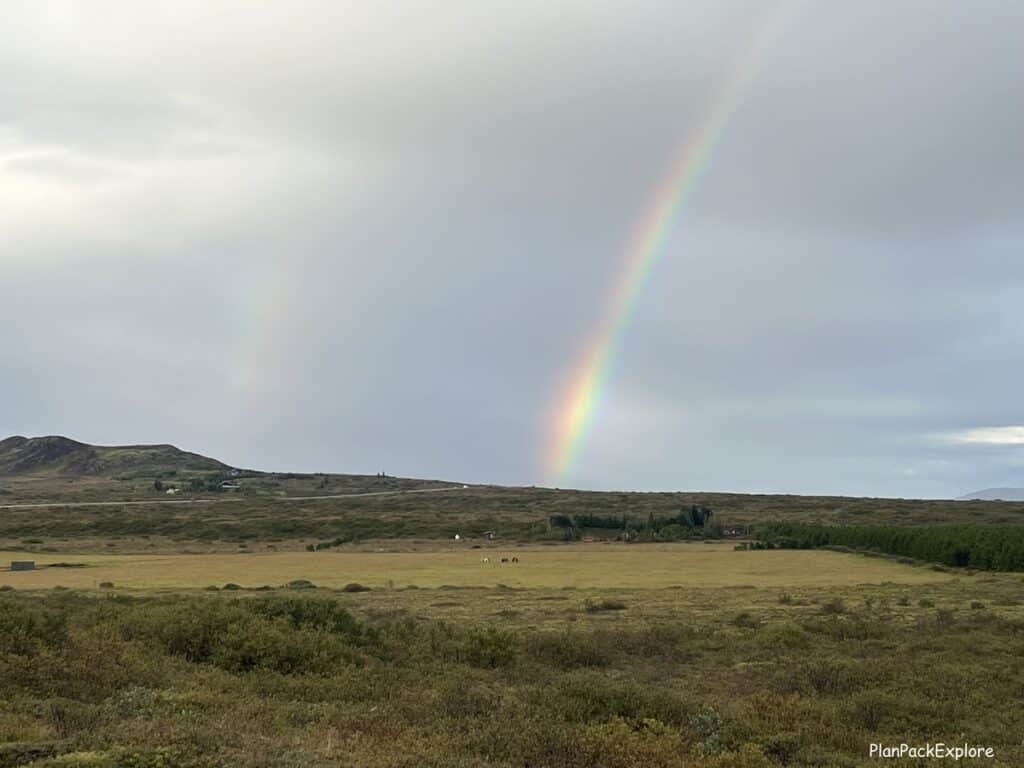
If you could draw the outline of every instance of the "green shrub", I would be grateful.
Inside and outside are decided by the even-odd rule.
[[[468,685],[463,681],[456,681],[445,685],[439,696],[439,706],[441,711],[445,716],[455,718],[463,718],[489,716],[497,709],[500,703],[500,694],[493,689],[479,685]]]
[[[342,664],[361,662],[359,654],[335,635],[308,629],[294,629],[281,624],[263,621],[250,623],[239,622],[229,625],[219,637],[211,655],[211,662],[226,671],[240,673],[256,670],[268,670],[287,675],[310,672],[325,673]]]
[[[808,688],[817,694],[828,695],[844,695],[852,691],[863,678],[859,674],[855,665],[838,660],[828,659],[815,659],[802,665],[803,678]]]
[[[347,610],[333,600],[296,597],[278,597],[250,601],[247,605],[249,610],[261,616],[285,621],[294,628],[307,628],[320,630],[344,636],[348,641],[364,647],[377,644],[379,640],[378,633],[359,621]]]
[[[638,765],[647,768],[673,768],[678,765],[683,743],[680,732],[655,719],[625,720],[620,718],[607,722],[590,725],[582,729],[579,740],[579,749],[585,765],[604,766],[611,768],[631,768]]]
[[[541,685],[533,689],[527,702],[530,709],[546,719],[556,719],[578,723],[603,722],[615,717],[633,720],[652,718],[679,728],[688,724],[693,716],[693,707],[678,691],[658,686],[646,685],[634,680],[609,676],[604,670],[580,669],[562,676],[557,687]]]
[[[486,668],[493,668],[509,666],[516,660],[519,652],[519,646],[512,634],[493,628],[470,630],[464,637],[457,651],[457,660],[474,666]]]
[[[0,651],[20,655],[33,655],[43,648],[54,648],[62,646],[67,637],[67,620],[65,611],[59,607],[53,607],[43,604],[1,601],[0,606]]]
[[[50,724],[57,735],[63,739],[93,730],[100,723],[104,716],[103,711],[98,707],[90,704],[61,697],[50,699],[44,702],[40,709],[46,721]]]
[[[257,600],[193,602],[175,600],[148,607],[145,611],[130,609],[120,617],[119,630],[124,639],[154,645],[166,653],[194,663],[209,663],[235,673],[261,669],[286,674],[327,671],[338,665],[363,663],[363,649],[375,647],[377,636],[332,601],[291,598],[266,598]]]
[[[806,648],[810,643],[810,637],[806,630],[798,624],[790,621],[781,622],[768,624],[759,635],[761,640],[767,648],[774,650],[780,650]]]
[[[247,621],[248,614],[237,605],[213,601],[193,602],[176,601],[146,606],[145,610],[137,609],[128,611],[120,617],[119,628],[123,639],[154,644],[168,654],[182,657],[191,662],[200,663],[209,661],[215,653],[219,640],[232,625]]]
[[[162,700],[160,692],[155,690],[139,686],[133,686],[119,691],[109,700],[108,706],[119,718],[148,718],[153,716]]]
[[[722,725],[720,714],[713,708],[705,708],[692,716],[690,720],[690,726],[696,733],[700,741],[700,749],[705,755],[714,754],[722,751],[721,735]]]
[[[343,592],[350,593],[357,593],[371,591],[371,588],[358,583],[350,583],[345,585],[342,589]]]
[[[821,612],[827,614],[844,614],[846,611],[845,602],[840,598],[836,597],[829,600],[822,604]]]
[[[775,768],[776,764],[768,757],[764,753],[760,747],[752,744],[746,744],[736,751],[731,751],[716,755],[705,763],[706,768]]]
[[[896,701],[891,694],[875,689],[869,689],[855,693],[849,700],[849,709],[852,720],[863,728],[871,732],[877,732],[881,727],[883,723],[894,711],[896,707]]]
[[[574,669],[584,667],[601,667],[610,664],[610,656],[598,642],[594,633],[567,632],[547,632],[532,634],[526,642],[526,652],[532,657],[562,670]]]

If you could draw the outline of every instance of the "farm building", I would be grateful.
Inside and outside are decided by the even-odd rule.
[[[10,571],[26,571],[35,570],[35,565],[34,561],[12,561]]]

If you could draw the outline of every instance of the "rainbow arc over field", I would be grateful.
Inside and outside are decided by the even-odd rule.
[[[623,264],[600,322],[588,338],[559,398],[550,422],[546,469],[554,484],[562,483],[571,476],[604,396],[617,354],[645,287],[663,255],[665,246],[719,143],[730,120],[747,96],[768,50],[772,47],[796,12],[799,0],[784,0],[751,37],[750,43],[730,68],[696,128],[685,138],[668,170],[654,189],[624,253]]]

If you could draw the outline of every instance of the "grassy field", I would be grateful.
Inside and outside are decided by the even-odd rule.
[[[601,544],[411,552],[324,551],[246,554],[144,555],[68,555],[39,557],[28,552],[0,552],[0,565],[12,560],[35,559],[40,566],[57,563],[78,563],[85,567],[46,567],[30,572],[0,572],[0,583],[23,589],[62,587],[90,588],[106,581],[130,589],[193,588],[234,583],[243,587],[278,586],[303,578],[325,587],[340,587],[353,582],[377,588],[389,585],[427,587],[494,587],[500,584],[520,588],[638,588],[758,586],[776,588],[810,586],[826,587],[884,583],[921,584],[950,580],[949,574],[878,558],[869,558],[827,551],[734,551],[732,543],[630,545],[609,543]],[[501,557],[518,557],[519,563],[500,563]]]

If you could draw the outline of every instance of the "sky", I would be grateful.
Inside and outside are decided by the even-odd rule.
[[[99,444],[171,443],[244,467],[297,471],[365,472],[508,484],[635,490],[700,490],[946,498],[989,486],[1024,485],[1024,104],[1022,100],[1024,5],[1011,0],[657,1],[385,2],[65,2],[0,0],[0,434],[61,434]],[[549,457],[567,381],[607,315],[633,239],[674,159],[699,132],[739,66],[750,80],[710,144],[701,170],[619,332],[603,388],[570,470],[557,473]],[[753,56],[759,31],[769,25],[777,34]]]

